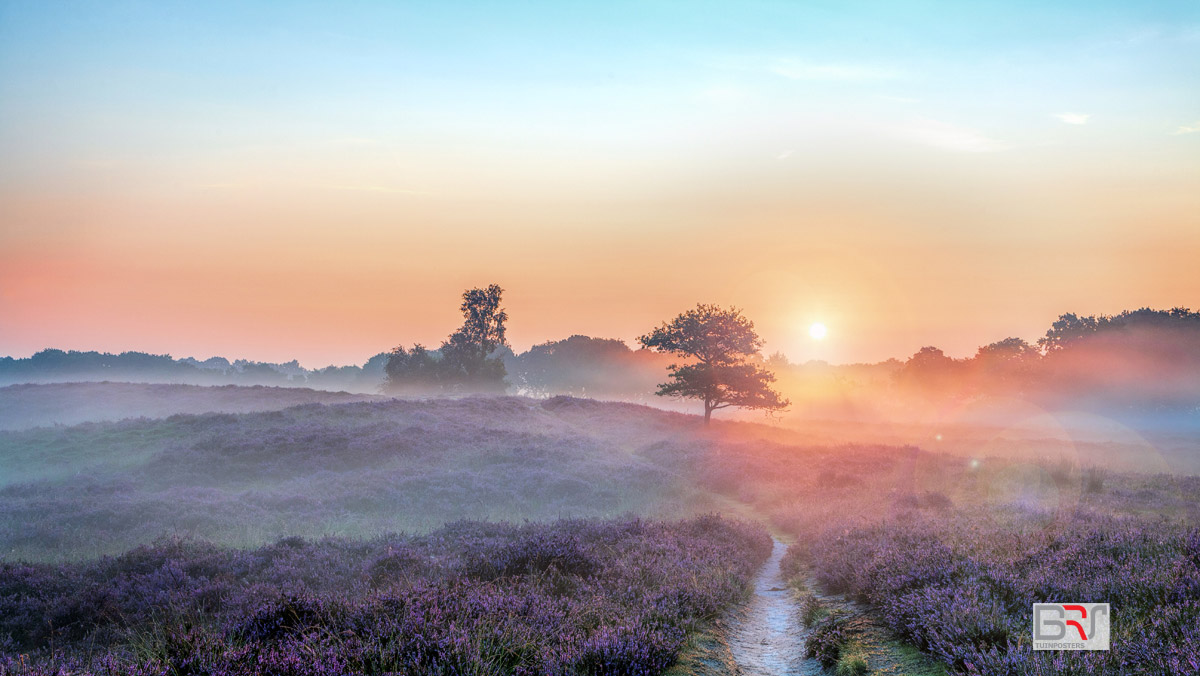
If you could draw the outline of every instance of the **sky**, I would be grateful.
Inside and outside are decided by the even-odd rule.
[[[1009,335],[1036,341],[1060,313],[1105,314],[1140,307],[1200,307],[1200,2],[891,2],[344,2],[338,3],[0,2],[0,354],[23,357],[46,347],[282,361],[298,358],[306,367],[359,363],[398,344],[436,345],[460,323],[459,296],[469,286],[502,285],[514,349],[578,334],[629,340],[699,302],[738,306],[755,322],[769,352],[782,351],[793,361],[870,362],[905,357],[930,344],[958,357]],[[819,342],[808,331],[818,321],[829,329]]]

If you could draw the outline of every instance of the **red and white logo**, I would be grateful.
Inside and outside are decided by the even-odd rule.
[[[1108,650],[1110,635],[1110,608],[1108,603],[1034,603],[1033,608],[1033,641],[1035,650]]]

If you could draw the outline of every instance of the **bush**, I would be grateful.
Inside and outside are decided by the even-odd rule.
[[[828,615],[829,611],[825,609],[819,599],[811,591],[806,591],[799,594],[799,600],[801,620],[805,627],[812,627],[821,619]]]
[[[812,630],[806,641],[805,650],[805,656],[819,660],[825,667],[831,667],[837,663],[841,655],[842,649],[849,639],[848,620],[846,616],[838,614],[830,614],[820,621]]]
[[[591,575],[596,570],[596,564],[584,551],[577,534],[538,526],[526,528],[515,541],[503,543],[479,552],[468,565],[468,573],[474,577],[487,580],[510,576],[543,574],[552,569],[560,573],[584,577]]]
[[[239,640],[249,643],[263,643],[298,637],[308,632],[332,625],[336,622],[337,610],[321,600],[309,597],[291,596],[271,602],[259,609],[235,628],[233,634]]]

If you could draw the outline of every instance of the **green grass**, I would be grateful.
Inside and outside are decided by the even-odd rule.
[[[837,661],[835,673],[839,676],[861,676],[869,672],[868,662],[865,657],[858,653],[852,652],[848,652],[844,647],[842,653]]]

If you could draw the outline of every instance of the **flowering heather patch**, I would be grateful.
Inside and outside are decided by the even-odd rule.
[[[818,659],[826,668],[835,665],[838,661],[842,648],[848,639],[845,616],[835,615],[826,616],[814,624],[812,632],[806,640],[805,649],[806,656]]]
[[[691,632],[746,594],[752,576],[771,551],[771,540],[761,528],[708,515],[681,522],[615,521],[567,521],[519,526],[461,521],[424,536],[388,536],[369,541],[289,538],[254,550],[226,549],[195,541],[163,540],[116,557],[71,564],[0,563],[0,674],[278,674],[282,675],[409,674],[657,674],[669,666]]]
[[[803,556],[818,581],[831,591],[849,594],[874,606],[891,629],[960,672],[971,674],[1200,674],[1200,535],[1197,530],[1159,518],[1119,516],[1083,509],[1053,513],[1010,507],[968,510],[955,514],[910,513],[856,528],[832,523],[786,563],[792,572],[799,570]],[[1112,603],[1111,652],[1033,652],[1031,642],[1033,602]]]

